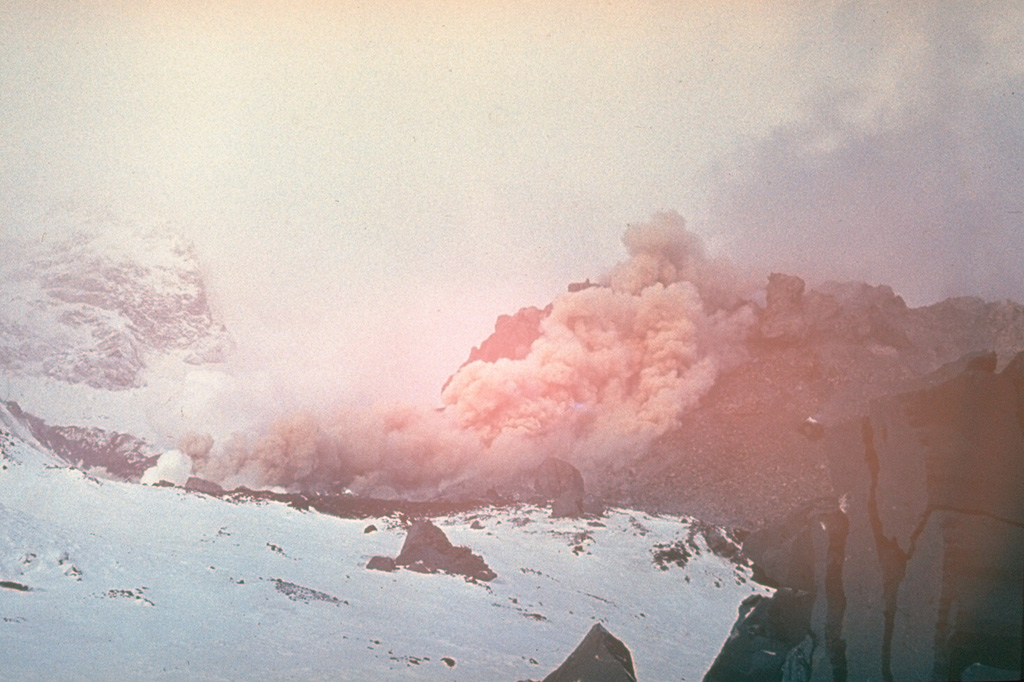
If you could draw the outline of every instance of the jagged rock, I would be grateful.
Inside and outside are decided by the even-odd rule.
[[[104,218],[88,227],[84,224],[68,225],[64,239],[12,242],[5,263],[0,264],[0,276],[6,295],[4,310],[0,310],[0,368],[23,376],[46,376],[59,381],[117,391],[142,385],[147,353],[184,350],[188,363],[221,362],[233,351],[233,342],[226,329],[213,318],[195,248],[174,233],[139,229],[120,231],[116,246],[106,233],[115,223]]]
[[[442,530],[429,521],[420,520],[412,523],[408,530],[401,552],[395,560],[395,564],[417,572],[430,573],[441,571],[465,576],[471,579],[486,581],[492,580],[497,576],[480,556],[473,554],[469,548],[453,546]]]
[[[783,670],[790,652],[808,637],[813,599],[811,593],[782,587],[771,597],[753,595],[744,600],[739,609],[739,617],[722,649],[704,678],[704,682],[754,682],[783,679]],[[795,656],[791,663],[792,670],[799,667]],[[813,643],[808,658],[813,655]]]
[[[186,490],[204,493],[210,495],[220,495],[226,492],[224,488],[212,481],[198,477],[190,476],[187,480],[184,487]]]
[[[799,277],[777,273],[772,273],[769,277],[766,292],[766,307],[760,321],[759,330],[761,338],[769,342],[789,344],[802,341],[807,331],[808,324],[803,311],[802,300],[806,284]]]
[[[544,678],[543,682],[637,682],[630,652],[626,645],[615,637],[598,622],[591,629],[570,656],[554,671]]]
[[[367,569],[372,570],[377,570],[387,572],[393,572],[396,568],[396,564],[395,560],[389,557],[381,556],[373,556],[366,566]]]
[[[16,401],[8,401],[3,404],[12,416],[26,427],[33,438],[69,463],[83,468],[102,467],[111,475],[125,479],[136,479],[158,460],[158,456],[147,442],[130,435],[92,427],[52,425],[33,415],[23,411]]]
[[[533,343],[540,335],[540,323],[553,309],[552,304],[543,309],[532,307],[522,308],[513,315],[500,315],[496,320],[494,332],[478,346],[472,349],[467,360],[461,365],[459,369],[475,361],[480,361],[492,363],[502,358],[516,360],[526,357]],[[454,374],[447,379],[442,389],[442,393],[452,380]]]

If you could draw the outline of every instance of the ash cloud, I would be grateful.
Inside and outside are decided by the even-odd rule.
[[[753,308],[742,301],[750,288],[727,263],[708,258],[698,237],[689,231],[678,213],[662,213],[627,230],[623,240],[630,255],[593,286],[559,295],[539,322],[538,336],[524,357],[470,362],[457,371],[442,391],[442,409],[426,410],[404,406],[340,411],[328,419],[298,413],[276,421],[263,436],[252,441],[240,435],[211,448],[208,439],[191,436],[180,447],[194,458],[198,474],[226,484],[311,489],[348,488],[367,495],[432,495],[448,491],[480,491],[527,474],[546,456],[563,457],[583,468],[625,465],[655,438],[680,425],[686,412],[697,406],[719,376],[745,359],[745,340],[755,321]]]
[[[958,295],[977,295],[987,298],[1024,298],[1018,254],[1024,251],[1024,219],[1020,188],[1024,183],[1024,120],[1019,113],[1024,102],[1024,65],[1020,51],[1006,48],[1024,16],[1019,6],[941,3],[893,8],[854,11],[852,4],[838,6],[826,43],[842,35],[864,36],[864,40],[846,42],[840,53],[847,68],[829,82],[817,85],[803,104],[804,116],[779,126],[741,152],[719,160],[714,176],[729,179],[713,187],[708,208],[712,223],[701,228],[718,235],[717,245],[741,263],[796,272],[813,279],[838,278],[890,284],[916,306]]]

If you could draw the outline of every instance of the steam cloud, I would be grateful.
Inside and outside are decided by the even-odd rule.
[[[707,258],[699,238],[688,231],[678,213],[661,213],[649,222],[628,227],[623,239],[630,256],[595,285],[558,296],[539,323],[538,336],[524,358],[472,362],[459,369],[442,392],[442,410],[396,407],[341,412],[328,421],[301,414],[279,420],[254,445],[239,434],[217,448],[202,436],[188,436],[179,447],[191,456],[200,475],[232,485],[316,488],[347,487],[362,494],[431,494],[451,488],[484,488],[532,470],[544,456],[559,456],[586,468],[627,463],[661,434],[676,428],[714,384],[719,375],[745,360],[745,339],[754,322],[754,310],[744,302],[745,284],[726,263]]]

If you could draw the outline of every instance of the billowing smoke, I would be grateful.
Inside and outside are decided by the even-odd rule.
[[[310,488],[343,487],[373,495],[429,493],[452,488],[484,488],[530,470],[545,456],[560,456],[585,468],[627,463],[659,436],[682,425],[684,415],[698,405],[720,375],[744,361],[747,335],[754,322],[753,308],[743,302],[743,281],[724,263],[707,258],[699,238],[687,231],[680,215],[666,212],[627,230],[623,239],[631,258],[612,269],[597,285],[577,287],[557,297],[539,321],[537,336],[524,357],[469,362],[457,371],[442,391],[443,410],[394,407],[342,412],[327,420],[300,413],[280,420],[253,444],[240,435],[212,450],[209,441],[193,435],[181,445],[196,461],[199,473],[229,486],[244,484]]]
[[[141,483],[146,484],[154,484],[165,482],[178,486],[184,485],[192,473],[192,462],[188,455],[178,450],[169,450],[160,455],[155,465],[151,466],[142,474]]]

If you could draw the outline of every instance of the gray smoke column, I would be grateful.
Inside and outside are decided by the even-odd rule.
[[[707,258],[699,238],[688,230],[678,213],[661,213],[649,222],[628,227],[623,240],[631,257],[615,267],[595,286],[557,296],[525,358],[469,362],[452,377],[442,394],[443,410],[431,411],[405,407],[343,412],[326,421],[299,415],[280,420],[252,446],[239,436],[197,463],[201,474],[231,484],[318,487],[343,484],[359,492],[376,494],[434,492],[451,486],[482,485],[517,475],[550,454],[569,459],[581,467],[625,463],[643,451],[653,439],[681,425],[684,414],[696,407],[721,375],[746,359],[745,341],[755,319],[752,307],[742,302],[745,288],[740,277],[725,263]]]

